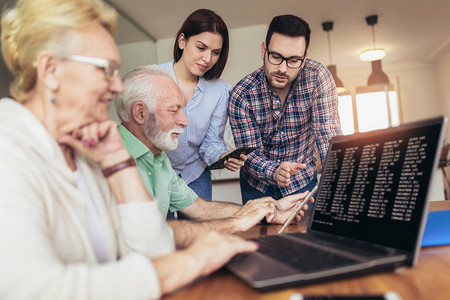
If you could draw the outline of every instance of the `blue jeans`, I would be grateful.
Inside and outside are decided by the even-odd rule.
[[[198,196],[208,201],[212,201],[212,184],[211,173],[210,171],[205,169],[201,175],[195,180],[189,184],[188,185]]]
[[[242,199],[242,203],[244,204],[250,200],[264,197],[269,196],[276,200],[282,199],[281,189],[276,185],[271,185],[265,194],[249,185],[247,181],[240,176],[240,183]],[[304,187],[292,193],[295,194],[302,193],[306,191],[311,191],[317,183],[317,173],[315,173],[312,180]]]
[[[212,201],[212,184],[211,173],[210,171],[205,169],[203,173],[195,180],[189,184],[188,185],[198,196],[208,201]],[[181,214],[176,214],[178,215],[178,219],[187,219],[186,217]]]

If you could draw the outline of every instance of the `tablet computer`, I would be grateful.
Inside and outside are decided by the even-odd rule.
[[[248,147],[244,148],[238,148],[229,153],[212,164],[208,167],[207,168],[207,169],[212,170],[217,169],[221,169],[225,168],[224,162],[230,158],[234,158],[239,159],[241,154],[247,155],[252,152],[257,148],[255,147]]]

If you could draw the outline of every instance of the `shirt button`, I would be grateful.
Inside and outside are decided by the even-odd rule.
[[[150,172],[148,172],[148,175],[152,175],[152,173]]]
[[[278,164],[280,161],[281,160],[277,160]]]
[[[147,154],[146,157],[149,158],[152,156],[149,154]]]

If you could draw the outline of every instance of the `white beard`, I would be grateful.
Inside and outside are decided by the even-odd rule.
[[[172,130],[170,130],[166,132],[158,132],[158,133],[154,138],[154,140],[151,140],[152,144],[156,147],[162,151],[174,150],[177,148],[178,144],[178,138],[172,138],[171,134],[173,133],[177,133],[182,134],[183,132],[183,128],[175,128]]]
[[[156,117],[153,113],[149,113],[149,119],[144,126],[144,133],[146,136],[155,147],[162,151],[167,151],[176,149],[178,145],[178,138],[172,138],[171,134],[174,133],[182,134],[184,130],[182,127],[176,127],[165,132],[159,131],[158,126],[158,121]]]

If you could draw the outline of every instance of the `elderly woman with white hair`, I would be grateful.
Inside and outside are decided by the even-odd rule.
[[[115,94],[122,92],[123,88],[119,75],[120,56],[112,36],[116,28],[116,12],[100,0],[18,0],[15,6],[4,11],[2,18],[2,53],[6,63],[15,76],[10,98],[0,99],[0,244],[0,296],[5,299],[142,299],[156,298],[220,267],[237,252],[256,250],[256,244],[235,237],[210,233],[192,241],[183,251],[174,251],[177,238],[162,217],[157,204],[148,194],[139,178],[135,163],[121,143],[116,124],[108,118],[108,108]]]

